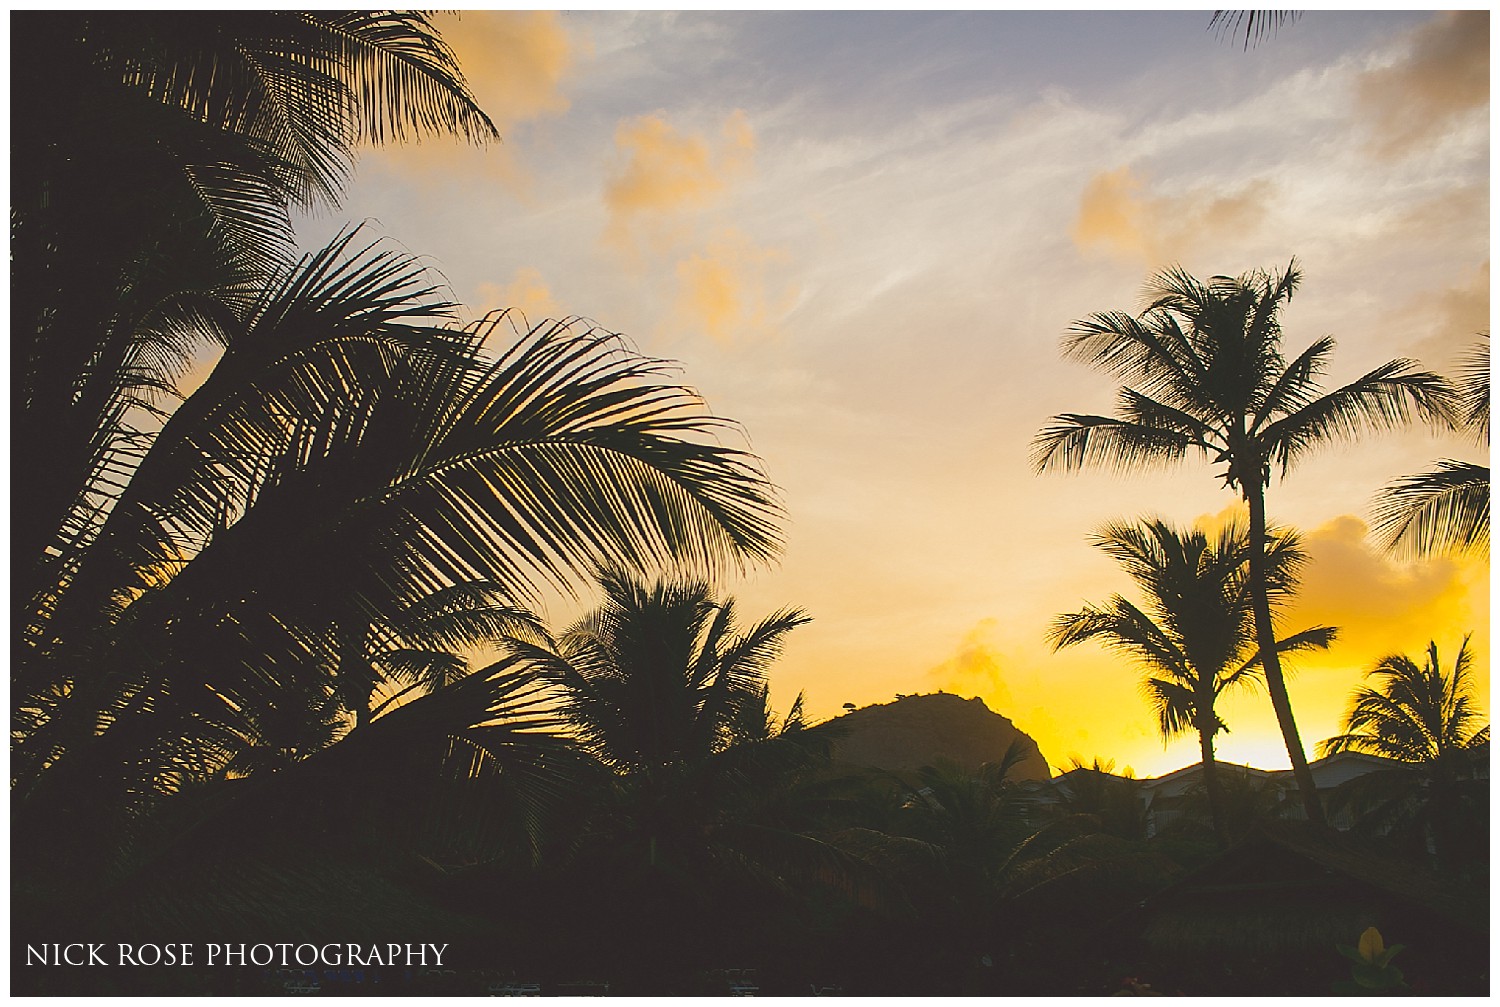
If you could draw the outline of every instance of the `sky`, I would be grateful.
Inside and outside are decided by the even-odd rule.
[[[747,616],[795,605],[810,613],[772,672],[773,701],[784,710],[801,691],[813,716],[937,689],[978,697],[1034,737],[1054,768],[1098,757],[1147,777],[1198,761],[1195,738],[1164,744],[1139,689],[1142,669],[1092,643],[1053,654],[1045,637],[1053,618],[1132,587],[1088,539],[1104,522],[1158,516],[1180,525],[1222,523],[1236,503],[1204,461],[1135,475],[1034,473],[1031,438],[1057,412],[1110,412],[1115,383],[1059,354],[1068,325],[1098,310],[1138,310],[1147,278],[1175,264],[1200,277],[1300,265],[1304,282],[1282,318],[1289,356],[1326,334],[1338,341],[1329,387],[1402,356],[1449,375],[1489,324],[1489,14],[1310,12],[1248,52],[1209,31],[1207,13],[568,13],[488,11],[439,16],[439,24],[504,142],[479,149],[444,140],[365,152],[340,210],[303,223],[304,242],[316,246],[346,221],[365,221],[431,262],[471,313],[514,307],[532,320],[576,314],[627,336],[643,353],[673,359],[716,414],[736,419],[786,501],[786,548],[778,563],[725,581]],[[1371,500],[1382,485],[1444,457],[1484,461],[1488,449],[1454,434],[1418,429],[1321,449],[1267,490],[1271,520],[1300,530],[1310,559],[1284,627],[1338,626],[1339,639],[1327,653],[1294,660],[1290,692],[1307,747],[1337,732],[1351,691],[1380,657],[1438,646],[1446,664],[1470,632],[1483,708],[1489,710],[1488,559],[1397,560],[1380,555],[1365,535]],[[1219,757],[1274,770],[1288,763],[1263,691],[1223,700]],[[545,612],[559,626],[578,611],[559,598]]]

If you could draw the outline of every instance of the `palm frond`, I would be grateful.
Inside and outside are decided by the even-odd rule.
[[[1279,29],[1293,23],[1302,16],[1300,11],[1239,11],[1217,10],[1210,20],[1209,29],[1215,31],[1221,40],[1227,37],[1232,40],[1243,37],[1243,47],[1247,51],[1253,44],[1257,45],[1266,38],[1274,36]]]
[[[1459,418],[1464,427],[1474,430],[1481,444],[1489,444],[1490,428],[1490,373],[1489,334],[1485,332],[1481,340],[1466,355],[1462,362],[1458,381],[1459,393]]]
[[[1355,381],[1327,393],[1264,427],[1260,438],[1264,446],[1264,458],[1281,466],[1284,473],[1305,450],[1320,442],[1337,439],[1352,439],[1367,429],[1392,429],[1406,424],[1416,416],[1434,423],[1448,423],[1452,413],[1452,389],[1448,381],[1435,373],[1417,370],[1417,364],[1408,360],[1393,360],[1374,369]]]
[[[1423,665],[1400,653],[1384,657],[1367,675],[1378,680],[1379,688],[1363,686],[1356,690],[1341,734],[1326,740],[1321,747],[1324,752],[1358,751],[1411,763],[1438,765],[1472,744],[1481,729],[1475,727],[1481,713],[1472,705],[1469,652],[1466,637],[1449,675],[1442,671],[1435,642],[1430,644]]]
[[[1490,472],[1487,466],[1445,459],[1437,462],[1437,468],[1431,471],[1402,477],[1387,485],[1375,502],[1371,533],[1386,552],[1417,556],[1448,552],[1488,553],[1490,517]]]
[[[1032,464],[1037,473],[1057,468],[1067,471],[1076,470],[1092,465],[1100,465],[1120,471],[1151,464],[1164,464],[1181,459],[1191,447],[1199,446],[1191,436],[1177,430],[1144,425],[1112,417],[1068,413],[1054,417],[1054,422],[1040,431],[1032,443]]]

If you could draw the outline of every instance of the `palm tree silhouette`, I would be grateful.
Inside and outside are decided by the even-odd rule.
[[[1444,458],[1429,472],[1403,477],[1386,486],[1376,501],[1372,532],[1388,551],[1422,556],[1446,552],[1488,554],[1490,517],[1490,470],[1487,466]],[[1459,426],[1472,432],[1479,444],[1489,445],[1490,393],[1489,345],[1487,336],[1469,354],[1459,381]]]
[[[1145,595],[1145,610],[1118,594],[1102,606],[1090,606],[1058,617],[1048,635],[1056,649],[1096,639],[1133,657],[1153,673],[1142,683],[1164,740],[1192,730],[1198,735],[1212,823],[1221,845],[1228,846],[1231,837],[1212,744],[1215,734],[1228,728],[1215,711],[1216,700],[1228,689],[1253,684],[1260,676],[1260,658],[1255,638],[1248,565],[1249,539],[1239,522],[1232,522],[1211,537],[1200,529],[1182,532],[1157,519],[1139,525],[1111,524],[1094,537],[1094,544],[1117,560]],[[1272,532],[1267,558],[1268,588],[1273,603],[1283,601],[1295,587],[1296,568],[1304,559],[1294,535]],[[1328,646],[1336,631],[1318,626],[1277,641],[1279,653]]]
[[[766,670],[779,654],[785,634],[810,620],[801,610],[782,609],[741,632],[732,600],[716,601],[706,582],[663,580],[647,586],[628,574],[612,570],[598,577],[605,596],[600,607],[570,627],[552,647],[512,638],[511,650],[528,660],[538,675],[563,689],[562,709],[587,748],[631,787],[651,795],[663,794],[692,779],[731,748],[804,732],[799,709],[793,712],[784,728],[768,723]]]
[[[1480,726],[1483,715],[1475,703],[1471,653],[1465,636],[1449,674],[1442,669],[1436,643],[1431,641],[1421,664],[1402,654],[1387,655],[1367,675],[1378,683],[1357,688],[1341,734],[1323,741],[1322,753],[1356,752],[1393,760],[1405,766],[1371,772],[1352,780],[1337,791],[1334,800],[1340,805],[1353,807],[1367,815],[1366,828],[1421,834],[1430,827],[1439,856],[1451,860],[1462,847],[1483,848],[1480,826],[1486,816],[1478,808],[1487,791],[1484,781],[1476,779],[1476,750],[1489,744],[1489,725]]]
[[[1063,350],[1122,379],[1118,416],[1061,413],[1033,441],[1036,469],[1076,469],[1097,462],[1120,469],[1180,460],[1192,449],[1223,467],[1221,478],[1248,503],[1250,591],[1257,641],[1263,656],[1266,681],[1308,820],[1325,821],[1298,732],[1277,653],[1270,601],[1265,494],[1274,467],[1285,473],[1295,461],[1326,441],[1407,423],[1414,414],[1445,421],[1450,399],[1449,384],[1408,360],[1391,360],[1338,389],[1324,392],[1317,382],[1336,344],[1325,336],[1288,362],[1281,352],[1280,313],[1301,280],[1294,261],[1284,273],[1254,272],[1238,277],[1217,276],[1204,283],[1176,268],[1157,275],[1147,287],[1152,299],[1138,317],[1119,311],[1099,313],[1074,324]]]
[[[568,883],[582,886],[600,908],[589,923],[633,950],[614,967],[647,975],[667,972],[727,941],[732,948],[744,935],[724,928],[724,905],[759,912],[815,887],[864,896],[879,880],[854,847],[822,833],[825,792],[812,777],[829,762],[829,732],[804,722],[798,701],[784,720],[769,715],[765,675],[789,632],[809,620],[801,611],[787,608],[741,628],[733,600],[719,600],[703,581],[667,579],[644,583],[628,573],[601,573],[602,602],[547,646],[516,640],[510,649],[537,677],[559,689],[559,710],[582,745],[609,773],[578,839]],[[627,920],[643,934],[621,937],[618,930]]]
[[[1059,813],[1070,816],[1088,816],[1097,820],[1102,831],[1122,839],[1137,840],[1146,838],[1145,806],[1139,795],[1140,782],[1129,767],[1116,775],[1114,760],[1095,756],[1087,765],[1079,756],[1073,756],[1066,772],[1067,786],[1059,792]]]
[[[1293,11],[1216,10],[1210,20],[1209,29],[1214,30],[1220,39],[1228,38],[1232,40],[1243,37],[1243,45],[1246,52],[1253,45],[1257,45],[1266,38],[1274,36],[1280,29],[1297,21],[1303,12]]]

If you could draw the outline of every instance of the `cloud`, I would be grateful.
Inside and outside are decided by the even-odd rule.
[[[1366,522],[1353,515],[1342,515],[1303,535],[1303,546],[1309,558],[1295,602],[1294,619],[1298,626],[1315,623],[1337,626],[1341,633],[1336,647],[1346,661],[1354,654],[1361,665],[1393,652],[1411,652],[1424,647],[1428,640],[1487,628],[1488,613],[1476,607],[1485,600],[1482,585],[1487,579],[1487,562],[1471,559],[1437,558],[1417,563],[1400,562],[1380,554],[1368,541]]]
[[[511,282],[505,287],[490,283],[484,283],[479,286],[477,306],[482,313],[501,308],[518,309],[532,326],[545,318],[560,319],[565,314],[555,299],[540,270],[533,267],[523,267],[517,271]]]
[[[1435,290],[1425,291],[1405,304],[1395,315],[1400,330],[1413,335],[1417,355],[1432,367],[1439,368],[1475,343],[1480,333],[1490,331],[1490,263],[1485,261],[1457,282]]]
[[[622,162],[605,184],[604,200],[610,215],[605,238],[613,246],[632,249],[638,230],[645,228],[657,247],[663,247],[682,237],[676,215],[708,206],[721,196],[731,181],[747,171],[755,145],[754,135],[743,112],[736,110],[725,119],[717,139],[681,131],[660,114],[645,115],[619,123],[614,144]]]
[[[1084,190],[1072,232],[1074,242],[1081,249],[1100,248],[1115,256],[1155,267],[1179,260],[1217,238],[1254,230],[1265,215],[1274,188],[1268,180],[1253,180],[1234,192],[1221,194],[1209,188],[1198,188],[1175,195],[1152,196],[1146,189],[1145,182],[1127,166],[1095,175]]]
[[[450,46],[480,107],[492,118],[503,140],[480,148],[451,139],[429,138],[420,143],[377,148],[376,158],[395,170],[452,186],[454,172],[469,172],[496,179],[519,196],[528,194],[532,180],[517,159],[519,126],[567,112],[571,104],[562,87],[590,51],[588,44],[571,34],[556,11],[467,11],[461,14],[438,14],[434,21]]]
[[[954,655],[928,672],[928,680],[941,690],[965,696],[982,698],[991,710],[1004,713],[1014,708],[1014,700],[1002,676],[1001,656],[991,643],[998,629],[998,621],[993,618],[986,618],[979,621],[965,636]]]
[[[556,11],[473,11],[442,17],[439,26],[453,50],[477,100],[503,133],[516,124],[566,112],[570,103],[560,88],[588,47],[570,35]]]
[[[1481,10],[1442,12],[1412,33],[1410,48],[1401,61],[1367,72],[1358,83],[1359,110],[1371,120],[1375,131],[1374,150],[1380,156],[1391,158],[1403,156],[1420,146],[1434,142],[1469,113],[1489,106],[1489,12]]]
[[[788,255],[778,250],[758,247],[738,231],[726,231],[704,250],[678,262],[676,268],[678,287],[676,314],[680,328],[706,332],[719,343],[728,344],[747,336],[774,334],[779,320],[790,308],[796,296],[796,287],[787,286],[773,298],[769,293],[771,267],[786,261]]]

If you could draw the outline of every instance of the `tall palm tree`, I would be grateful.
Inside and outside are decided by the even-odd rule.
[[[1385,487],[1376,501],[1372,532],[1388,551],[1421,556],[1448,552],[1488,555],[1490,519],[1490,471],[1489,466],[1442,458],[1434,470],[1400,478]],[[1487,336],[1469,353],[1459,379],[1459,422],[1481,445],[1489,445],[1490,395],[1489,345]]]
[[[1151,671],[1142,687],[1156,714],[1165,741],[1192,730],[1198,735],[1213,827],[1222,846],[1231,840],[1214,753],[1214,735],[1228,729],[1214,708],[1224,691],[1253,683],[1260,678],[1260,652],[1256,644],[1248,567],[1249,542],[1244,527],[1233,521],[1212,537],[1197,528],[1184,533],[1156,519],[1139,525],[1108,525],[1094,538],[1095,544],[1118,561],[1145,595],[1145,610],[1118,594],[1103,606],[1091,606],[1057,617],[1049,634],[1055,650],[1094,639],[1130,655]],[[1269,592],[1274,603],[1284,600],[1295,587],[1297,567],[1304,559],[1293,534],[1272,534],[1268,556]],[[1326,647],[1335,635],[1330,627],[1315,627],[1277,641],[1278,653]]]
[[[425,798],[502,775],[504,788],[554,780],[563,765],[552,720],[530,713],[538,683],[511,663],[470,675],[437,652],[497,629],[502,608],[519,612],[542,581],[567,582],[602,564],[713,569],[765,559],[778,547],[779,506],[756,458],[716,442],[724,427],[692,392],[614,335],[567,320],[519,330],[503,311],[459,329],[452,305],[417,260],[345,232],[322,251],[292,263],[290,210],[334,202],[361,143],[445,133],[482,141],[495,135],[441,40],[422,13],[171,12],[18,14],[28,42],[16,49],[12,238],[16,469],[26,476],[13,527],[13,805],[18,853],[58,863],[82,896],[122,878],[147,879],[153,849],[183,848],[205,834],[193,819],[206,805],[222,839],[242,832],[246,817],[284,823],[276,802],[375,809],[359,800],[398,778]],[[477,584],[488,585],[488,611],[421,612]],[[184,399],[176,385],[204,347],[222,351],[205,382]],[[398,817],[386,801],[378,818],[395,831]]]
[[[1471,654],[1466,636],[1449,673],[1443,670],[1436,643],[1431,641],[1421,665],[1404,654],[1387,655],[1368,674],[1378,685],[1357,688],[1340,734],[1321,742],[1322,753],[1356,752],[1393,760],[1410,768],[1370,773],[1351,782],[1339,800],[1379,810],[1378,824],[1388,828],[1404,817],[1432,827],[1440,856],[1449,857],[1462,840],[1458,819],[1475,775],[1475,750],[1489,743],[1489,727],[1475,701]]]
[[[1292,464],[1322,443],[1408,423],[1414,414],[1446,421],[1451,389],[1443,379],[1402,358],[1383,364],[1350,383],[1325,393],[1316,382],[1334,350],[1334,339],[1323,336],[1289,362],[1282,354],[1280,314],[1301,280],[1294,261],[1284,273],[1254,272],[1238,277],[1217,276],[1204,283],[1176,268],[1157,275],[1148,287],[1152,299],[1138,317],[1119,311],[1099,313],[1074,324],[1063,350],[1126,381],[1119,394],[1119,416],[1061,413],[1034,440],[1034,461],[1039,471],[1101,463],[1119,469],[1178,461],[1192,449],[1223,468],[1221,476],[1248,504],[1250,586],[1257,641],[1263,656],[1267,685],[1308,819],[1321,824],[1324,818],[1297,729],[1277,651],[1271,607],[1265,491],[1274,468],[1285,474]]]

